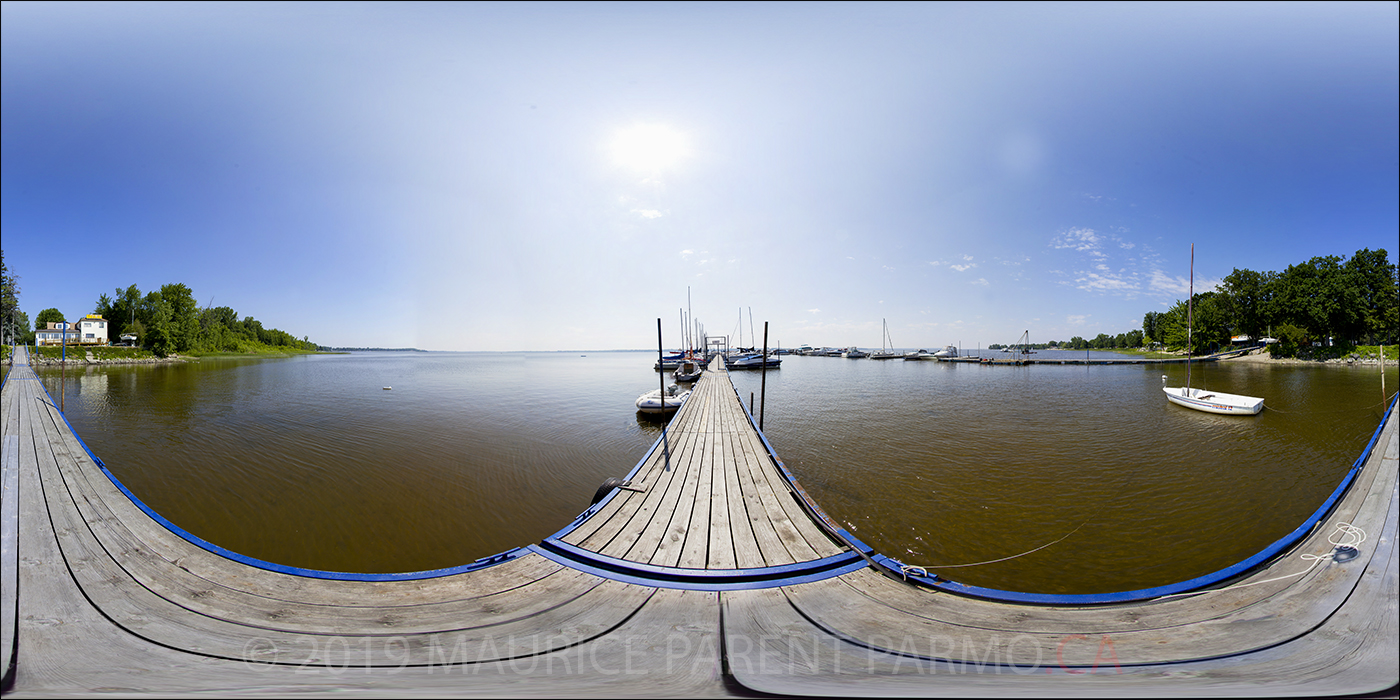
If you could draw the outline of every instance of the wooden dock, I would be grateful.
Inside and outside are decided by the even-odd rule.
[[[713,363],[657,445],[633,468],[629,481],[546,540],[449,570],[364,576],[308,571],[249,559],[198,540],[170,524],[130,495],[83,446],[28,366],[22,349],[0,395],[3,446],[0,649],[6,697],[109,693],[137,694],[608,695],[728,696],[758,693],[840,695],[1326,695],[1371,692],[1397,683],[1397,437],[1393,408],[1332,504],[1276,553],[1185,592],[1152,591],[1110,602],[1014,600],[933,577],[870,550],[823,516],[756,430],[722,366]],[[1365,530],[1366,538],[1350,550],[1329,542],[1344,521]]]

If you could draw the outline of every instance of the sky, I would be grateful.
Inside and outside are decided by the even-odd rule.
[[[1392,263],[1400,249],[1400,11],[1397,3],[663,4],[4,3],[0,7],[2,247],[26,314],[56,306],[70,318],[92,311],[99,296],[135,284],[143,293],[183,282],[203,306],[222,306],[321,345],[487,351],[655,348],[658,317],[668,348],[679,346],[683,312],[710,335],[749,345],[768,322],[770,345],[881,347],[883,323],[899,348],[1058,340],[1140,330],[1143,316],[1186,299],[1193,243],[1195,290],[1205,291],[1236,268],[1275,272],[1317,257],[1385,248]]]

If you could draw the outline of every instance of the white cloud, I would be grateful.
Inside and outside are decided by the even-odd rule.
[[[1111,274],[1101,274],[1090,272],[1083,272],[1074,281],[1075,287],[1083,291],[1096,292],[1123,292],[1136,293],[1141,289],[1136,281],[1121,275]]]
[[[1091,251],[1097,249],[1101,238],[1092,229],[1084,228],[1074,228],[1059,235],[1052,242],[1052,247],[1059,249],[1072,249],[1080,251]]]
[[[985,278],[980,278],[970,283],[972,284],[984,286],[988,286],[989,284]]]
[[[1066,322],[1071,325],[1083,325],[1086,321],[1088,317],[1087,315],[1070,315],[1066,317]]]
[[[976,267],[978,266],[975,264],[969,264],[967,265],[951,265],[950,268],[958,272],[962,272]]]
[[[634,209],[630,211],[647,219],[653,219],[665,216],[661,211],[653,209]]]
[[[1191,280],[1186,277],[1171,277],[1159,269],[1153,269],[1149,283],[1149,289],[1155,292],[1174,295],[1183,299],[1190,295],[1191,288]],[[1201,293],[1218,289],[1223,281],[1218,279],[1200,278],[1195,280],[1195,288]]]
[[[1149,288],[1155,292],[1186,296],[1189,292],[1190,285],[1188,279],[1181,277],[1171,277],[1159,269],[1153,269],[1149,283]]]
[[[820,313],[820,309],[818,308],[813,308],[806,311],[810,314],[815,314]]]

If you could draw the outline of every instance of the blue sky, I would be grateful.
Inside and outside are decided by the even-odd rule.
[[[1185,296],[1192,242],[1198,291],[1237,269],[1275,270],[1316,257],[1384,247],[1396,262],[1400,224],[1400,5],[1372,4],[464,4],[3,4],[3,39],[3,248],[29,317],[50,306],[78,316],[116,287],[186,283],[199,299],[330,346],[412,346],[440,351],[654,348],[657,317],[673,346],[689,291],[694,317],[713,335],[735,334],[741,308],[781,344],[880,346],[882,318],[899,347],[1012,343],[1027,329],[1033,342],[1126,331]]]

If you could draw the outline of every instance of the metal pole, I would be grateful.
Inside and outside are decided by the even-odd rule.
[[[1183,396],[1190,397],[1191,375],[1191,359],[1193,351],[1192,338],[1193,314],[1194,280],[1194,242],[1191,246],[1190,263],[1190,272],[1188,298],[1188,344],[1187,375],[1186,390]]]
[[[768,348],[768,321],[765,321],[765,329],[763,349],[763,358],[761,364],[761,385],[760,400],[759,426],[760,432],[763,427],[763,421],[764,409],[766,402],[766,371]]]
[[[65,412],[64,408],[66,395],[66,339],[67,323],[65,320],[61,339],[61,375],[60,398],[60,412]]]
[[[669,447],[666,429],[667,425],[665,408],[666,404],[665,377],[665,370],[663,365],[659,374],[662,430],[663,452],[665,461],[664,466],[665,471],[669,471]],[[661,320],[658,316],[657,322],[658,336],[658,366],[663,364],[664,353],[662,339]]]

